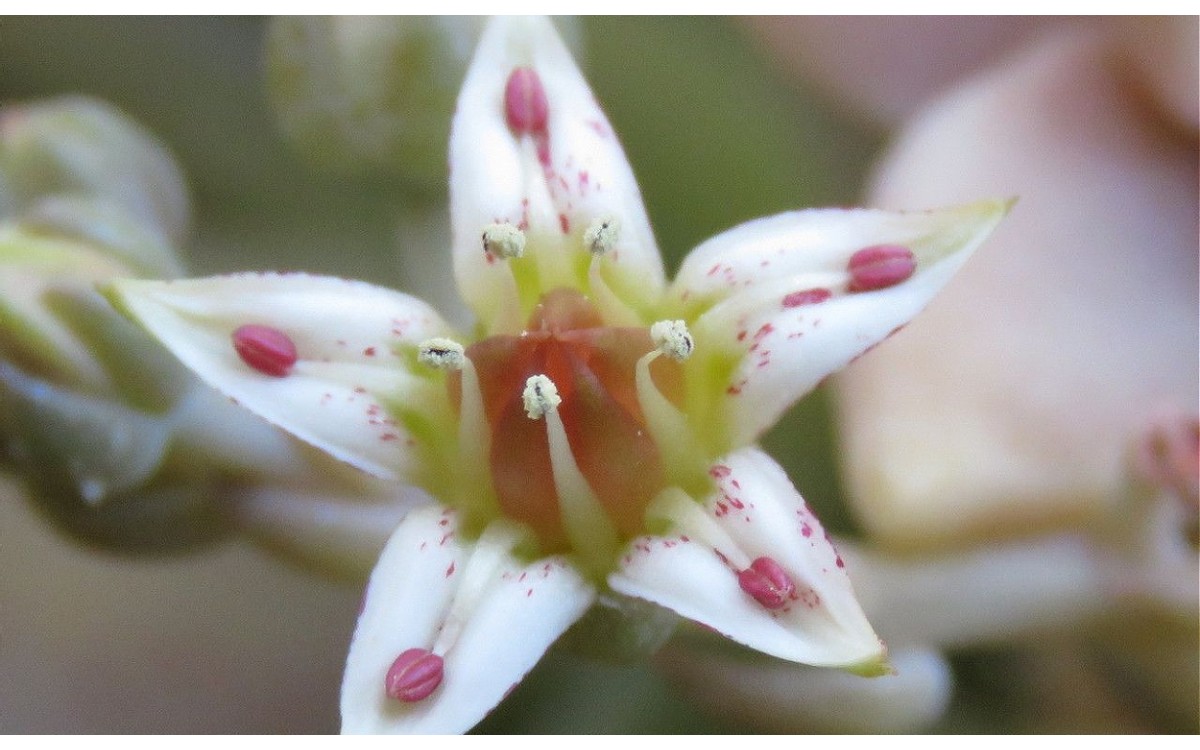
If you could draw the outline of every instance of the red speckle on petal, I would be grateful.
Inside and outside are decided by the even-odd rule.
[[[718,480],[729,476],[733,472],[728,466],[719,464],[711,467],[708,472],[711,477]]]
[[[916,270],[916,260],[911,250],[906,247],[898,245],[876,245],[859,250],[851,256],[847,268],[851,276],[849,291],[854,292],[871,291],[890,287],[909,279]]]
[[[243,325],[232,333],[232,345],[242,361],[258,372],[275,377],[283,377],[288,375],[298,358],[296,347],[288,335],[277,329],[260,325]]]
[[[521,67],[513,70],[508,79],[505,91],[505,116],[509,128],[519,135],[544,132],[547,126],[548,114],[548,104],[544,88],[537,73],[531,68]]]
[[[829,299],[832,295],[830,290],[822,288],[814,288],[793,292],[785,296],[782,301],[783,308],[792,308],[804,305],[821,303]]]
[[[564,214],[560,213],[558,216],[561,232],[564,234],[568,234],[570,230],[570,222],[568,217]]]
[[[376,356],[377,351],[375,347],[371,346],[364,349],[363,354],[368,357],[372,357]]]
[[[795,584],[785,570],[770,557],[759,557],[751,563],[750,567],[737,573],[740,587],[766,609],[778,609],[784,606],[795,591]]]
[[[537,158],[548,178],[553,168],[548,134],[544,131],[534,134]],[[518,227],[524,230],[526,227]]]
[[[399,655],[388,670],[385,677],[385,690],[388,697],[405,702],[418,702],[432,694],[442,682],[444,673],[444,665],[442,657],[422,648],[411,648]]]

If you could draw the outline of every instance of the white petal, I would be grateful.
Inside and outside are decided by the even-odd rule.
[[[247,274],[172,282],[120,281],[110,286],[109,297],[203,379],[246,408],[339,459],[378,476],[393,478],[404,475],[410,468],[409,434],[390,415],[384,404],[420,404],[446,397],[440,388],[407,372],[399,350],[433,336],[449,334],[448,327],[428,305],[410,296],[358,282],[296,274]],[[240,359],[231,342],[232,332],[243,324],[258,324],[282,330],[295,344],[299,358],[287,377],[273,377],[254,370]]]
[[[918,213],[826,209],[790,213],[747,223],[703,243],[687,257],[671,293],[675,304],[698,317],[693,327],[697,351],[738,358],[717,413],[732,423],[731,445],[745,445],[776,421],[783,411],[827,377],[910,321],[950,279],[1008,210],[1007,202],[994,201],[938,211]],[[849,292],[848,261],[857,250],[883,244],[906,246],[915,255],[917,271],[903,283],[872,291]],[[832,295],[822,302],[805,303],[796,297],[809,290],[826,290]]]
[[[457,527],[453,513],[440,507],[415,510],[407,516],[389,540],[371,576],[349,653],[342,688],[341,705],[344,733],[376,733],[389,731],[406,716],[385,694],[385,676],[394,659],[407,649],[430,646],[452,601],[457,582],[452,572],[465,564],[469,552],[455,539]]]
[[[348,658],[342,696],[343,733],[424,733],[465,731],[484,717],[531,669],[550,645],[587,610],[594,598],[594,589],[561,558],[547,558],[527,565],[510,554],[515,538],[501,527],[491,526],[476,543],[458,539],[455,515],[437,508],[412,511],[389,541],[372,576]],[[444,657],[443,683],[428,697],[412,704],[387,698],[384,678],[396,657],[412,647],[430,650]]]
[[[868,672],[881,670],[885,649],[861,611],[839,556],[781,468],[758,448],[747,448],[730,455],[711,470],[718,488],[702,507],[687,499],[664,514],[675,523],[671,536],[639,538],[629,547],[618,571],[609,576],[609,585],[620,593],[652,601],[712,628],[734,640],[773,656],[812,665],[846,667]],[[796,585],[796,596],[782,608],[769,611],[740,588],[737,572],[764,555],[782,567]],[[703,514],[700,520],[688,515]]]
[[[497,18],[487,26],[465,80],[452,127],[450,148],[452,221],[455,274],[465,299],[485,322],[493,321],[498,305],[509,293],[509,268],[483,254],[481,231],[492,222],[507,222],[524,229],[529,237],[526,253],[536,258],[543,284],[577,283],[578,253],[586,254],[581,237],[594,219],[614,217],[620,224],[619,242],[606,258],[617,275],[613,287],[640,295],[642,302],[656,300],[664,284],[661,261],[632,171],[612,129],[548,18]],[[513,133],[506,120],[505,90],[511,72],[524,66],[532,69],[541,81],[548,103],[548,117],[541,159],[536,136]]]

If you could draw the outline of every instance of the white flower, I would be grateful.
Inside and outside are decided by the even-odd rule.
[[[752,443],[788,406],[822,380],[905,324],[944,284],[1007,209],[1002,202],[912,215],[860,210],[808,210],[750,222],[701,244],[669,285],[633,176],[611,128],[548,20],[498,18],[486,30],[460,96],[450,147],[454,269],[459,287],[480,321],[475,337],[458,334],[420,299],[355,282],[301,275],[245,275],[181,282],[120,281],[109,295],[199,375],[250,410],[364,471],[422,487],[442,505],[411,512],[390,539],[371,578],[342,685],[344,732],[462,731],[482,718],[601,593],[648,599],[771,656],[877,674],[886,668],[884,647],[862,614],[838,555],[780,467]]]

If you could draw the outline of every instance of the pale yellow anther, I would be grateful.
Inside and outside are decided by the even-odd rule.
[[[549,412],[555,410],[561,402],[557,388],[551,379],[545,375],[538,374],[528,378],[523,393],[524,406],[528,417],[535,420],[541,418]]]
[[[694,341],[684,322],[680,320],[665,320],[654,323],[650,329],[651,338],[658,350],[675,361],[684,361],[692,354],[694,347]]]
[[[604,255],[613,249],[616,245],[619,234],[620,222],[614,217],[606,217],[593,220],[583,235],[583,240],[585,248],[594,255]]]
[[[482,244],[485,252],[504,259],[519,258],[524,254],[526,243],[525,234],[517,227],[509,223],[494,223],[485,227],[482,233]]]
[[[427,366],[444,370],[459,370],[463,368],[465,361],[465,351],[462,345],[450,339],[442,338],[432,338],[419,343],[418,361]]]

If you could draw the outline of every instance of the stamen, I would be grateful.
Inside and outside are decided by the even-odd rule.
[[[461,391],[458,432],[458,439],[462,476],[468,490],[462,506],[474,509],[479,518],[495,517],[499,513],[491,483],[487,478],[488,456],[490,452],[490,432],[488,428],[478,374],[470,358],[463,356],[461,367]]]
[[[482,243],[484,251],[491,255],[505,259],[518,258],[523,256],[526,244],[526,237],[520,229],[509,223],[493,223],[484,228],[482,235]]]
[[[444,338],[433,338],[419,343],[418,361],[427,366],[443,370],[461,370],[466,360],[464,346],[450,339]]]
[[[683,321],[659,321],[651,326],[650,333],[652,341],[657,347],[639,358],[635,367],[635,382],[637,397],[649,432],[662,454],[669,476],[678,480],[703,467],[696,466],[696,457],[702,455],[686,417],[658,388],[650,371],[650,365],[661,356],[665,355],[678,362],[687,359],[694,349],[694,342]]]
[[[288,335],[277,329],[266,326],[250,324],[239,327],[232,334],[233,347],[243,362],[259,372],[275,377],[283,377],[288,375],[298,358],[296,347]]]
[[[654,323],[650,329],[651,339],[661,352],[677,362],[681,362],[689,358],[694,349],[694,341],[683,320],[665,320]]]
[[[511,551],[526,540],[524,528],[518,525],[502,520],[490,523],[481,534],[472,552],[459,573],[459,580],[449,609],[438,633],[432,649],[434,653],[448,653],[454,646],[466,625],[490,586],[504,567],[511,567],[514,561]]]
[[[548,376],[539,374],[528,378],[523,395],[525,410],[530,419],[545,418],[551,469],[563,527],[574,549],[581,557],[581,565],[591,573],[599,575],[608,568],[618,547],[618,534],[599,500],[578,467],[558,409],[562,400],[554,383]]]
[[[535,420],[543,417],[549,412],[556,410],[561,401],[557,388],[551,379],[545,375],[538,374],[528,378],[523,393],[524,407],[529,418]]]
[[[595,219],[584,233],[583,238],[585,248],[594,255],[604,255],[613,249],[616,245],[620,230],[620,222],[614,217]]]
[[[731,566],[736,570],[752,567],[752,563],[747,555],[708,510],[676,485],[662,491],[648,507],[646,511],[647,520],[664,522],[677,533],[688,537],[712,548]]]
[[[740,587],[766,609],[777,609],[784,606],[795,591],[795,584],[785,570],[772,558],[763,556],[755,559],[747,569],[742,570],[737,574]]]
[[[385,692],[391,698],[409,703],[420,701],[432,694],[442,682],[444,673],[444,665],[442,657],[422,648],[411,648],[399,655],[388,670],[385,679]]]
[[[546,129],[548,117],[548,104],[545,91],[538,75],[532,68],[522,67],[513,70],[508,79],[505,90],[505,115],[508,126],[518,135],[542,132]]]
[[[613,326],[637,327],[642,325],[642,318],[617,296],[605,280],[601,272],[601,262],[603,254],[593,250],[589,268],[589,290],[591,298],[598,309],[602,312],[604,320]]]
[[[898,245],[876,245],[859,250],[850,257],[847,269],[852,277],[849,286],[849,292],[861,292],[889,288],[910,278],[916,269],[916,260],[911,250],[906,247]]]

